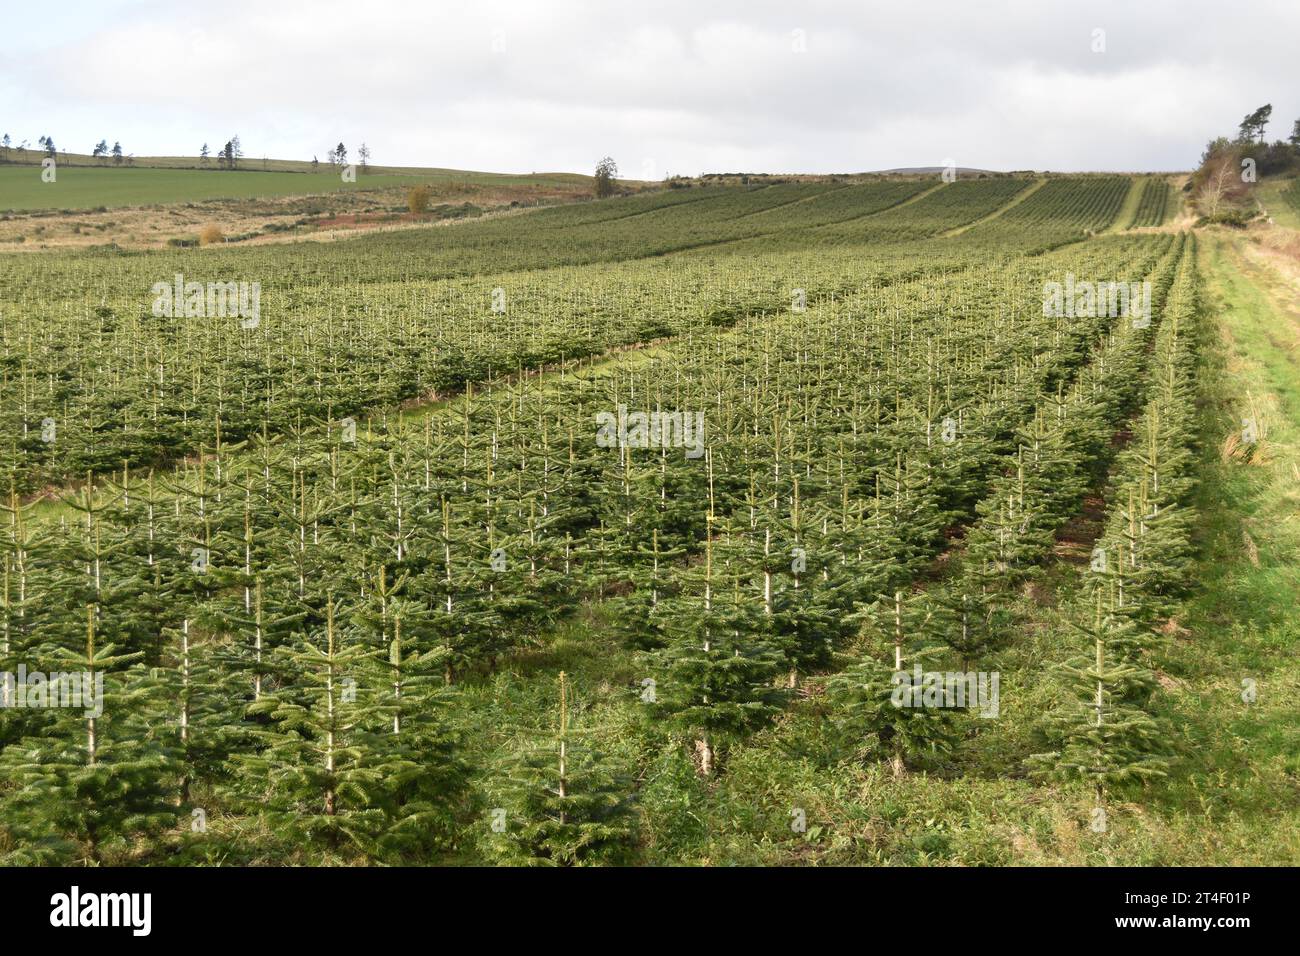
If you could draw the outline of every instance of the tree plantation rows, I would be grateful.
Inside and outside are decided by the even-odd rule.
[[[988,216],[1030,186],[1028,180],[789,185],[747,190],[702,190],[687,197],[669,193],[418,233],[420,249],[408,233],[318,246],[309,254],[292,245],[165,255],[90,253],[0,259],[0,445],[6,479],[23,495],[94,472],[164,464],[197,448],[323,418],[345,417],[416,398],[447,394],[497,375],[595,355],[620,347],[718,325],[924,274],[945,272],[1078,238],[1116,213],[1129,179],[1054,179],[1005,213],[950,241],[925,238]],[[653,238],[677,241],[687,229],[712,230],[702,249],[673,256],[536,270],[537,255],[554,262],[626,259],[665,251]],[[451,241],[459,263],[473,261],[482,242],[481,273],[457,280],[429,251]],[[618,225],[644,244],[623,250],[610,233]]]
[[[1100,811],[1167,769],[1175,734],[1155,716],[1152,660],[1162,627],[1188,592],[1199,298],[1193,238],[1175,233],[1103,235],[1135,184],[1126,177],[813,184],[674,191],[320,247],[267,247],[169,256],[93,254],[4,262],[0,433],[7,493],[0,514],[0,672],[87,675],[103,684],[98,706],[49,706],[69,685],[51,677],[0,711],[0,859],[13,863],[609,863],[711,861],[696,809],[763,745],[785,749],[811,779],[877,767],[882,779],[973,774],[968,755],[988,735],[1015,741],[985,773],[1083,790]],[[1058,545],[1089,497],[1105,504],[1102,532],[1062,605],[1071,630],[1061,654],[1025,656],[1024,595],[1058,559]],[[260,316],[154,315],[150,288],[177,273],[198,280],[262,281]],[[1046,308],[1044,289],[1067,278],[1150,286],[1145,311],[1107,308],[1105,293],[1064,311]],[[775,840],[802,839],[802,807],[774,797],[733,809]],[[921,672],[980,674],[980,699],[930,699]],[[1146,220],[1165,216],[1142,192]],[[1025,716],[1027,695],[1050,705]]]
[[[1171,188],[1163,178],[1153,177],[1143,182],[1139,199],[1139,204],[1131,224],[1133,226],[1160,226],[1168,216]]]

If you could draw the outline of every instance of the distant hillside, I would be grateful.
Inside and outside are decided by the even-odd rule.
[[[432,167],[390,166],[372,163],[367,166],[367,172],[372,175],[416,176],[424,179],[449,180],[495,185],[513,182],[556,184],[591,184],[592,177],[584,174],[557,172],[520,174],[485,172]],[[127,157],[120,163],[114,163],[112,159],[59,150],[55,159],[59,166],[88,167],[110,169],[136,168],[187,169],[230,172],[221,168],[214,155],[205,164],[198,156],[159,156]],[[316,172],[328,173],[334,168],[322,160],[314,170],[312,161],[279,159],[246,156],[239,160],[235,172],[281,172],[309,174]],[[0,166],[9,165],[39,166],[45,154],[38,148],[22,150],[13,147],[8,150],[0,150]]]
[[[873,171],[872,174],[881,175],[909,175],[940,174],[948,167],[942,166],[924,166],[922,167],[911,167],[895,168]],[[1003,175],[998,171],[967,167],[957,167],[956,171],[959,176],[977,175],[981,174],[988,175]]]

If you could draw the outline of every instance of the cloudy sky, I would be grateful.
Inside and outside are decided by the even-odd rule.
[[[137,155],[194,153],[238,133],[249,157],[310,158],[337,142],[369,144],[375,163],[512,171],[588,171],[608,153],[630,179],[716,171],[837,172],[955,163],[989,169],[1172,170],[1189,168],[1213,133],[1232,133],[1243,115],[1267,101],[1275,106],[1270,138],[1286,138],[1300,110],[1300,4],[1297,0],[1064,2],[1053,0],[847,0],[775,3],[758,0],[663,0],[635,3],[589,0],[223,0],[217,4],[152,0],[64,0],[6,4],[0,78],[0,129],[17,141],[50,134],[60,148],[86,153],[102,137]]]

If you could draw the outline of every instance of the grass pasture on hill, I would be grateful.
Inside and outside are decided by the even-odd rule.
[[[1256,194],[1259,204],[1276,223],[1291,229],[1300,229],[1300,177],[1269,177],[1260,183]]]
[[[569,202],[591,198],[590,177],[565,174],[513,175],[439,169],[372,167],[363,173],[358,167],[356,183],[344,182],[339,171],[326,166],[313,174],[309,164],[275,161],[264,171],[260,162],[247,162],[237,171],[151,164],[161,162],[155,158],[129,167],[104,166],[84,158],[80,164],[59,163],[54,183],[43,182],[39,165],[0,164],[0,245],[23,251],[113,244],[126,248],[156,248],[170,242],[193,242],[203,226],[216,226],[229,242],[282,241],[288,236],[307,237],[453,219],[473,218],[494,210]],[[416,184],[428,190],[429,212],[409,216],[407,193]]]
[[[151,168],[147,167],[103,168],[64,165],[57,167],[55,183],[42,182],[40,166],[0,165],[0,210],[67,209],[154,205],[222,199],[261,198],[325,194],[347,190],[364,190],[413,185],[428,181],[422,174],[368,173],[357,177],[356,183],[344,183],[339,172],[297,173],[261,171],[251,167],[234,171]]]

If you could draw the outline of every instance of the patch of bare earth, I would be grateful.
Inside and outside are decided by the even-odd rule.
[[[34,252],[111,245],[127,249],[163,248],[174,240],[194,241],[202,228],[215,225],[230,242],[261,244],[307,240],[326,241],[368,231],[443,225],[540,206],[582,200],[589,195],[583,187],[540,184],[484,185],[468,183],[447,183],[430,188],[430,212],[417,217],[408,212],[404,186],[307,196],[208,201],[105,209],[19,212],[0,217],[0,251]]]

